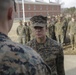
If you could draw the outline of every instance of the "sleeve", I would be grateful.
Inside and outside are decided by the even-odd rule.
[[[27,41],[26,46],[30,46],[30,43],[28,42]]]
[[[19,35],[18,28],[18,26],[16,31],[17,35]]]
[[[55,34],[57,30],[57,29],[56,25],[58,24],[56,22],[55,26],[54,30],[55,28]]]
[[[69,21],[67,29],[67,33],[70,33],[70,23]]]
[[[60,48],[59,54],[58,54],[56,59],[57,71],[58,75],[65,75],[64,66],[64,59],[63,48]]]

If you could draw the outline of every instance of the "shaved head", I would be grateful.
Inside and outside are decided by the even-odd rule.
[[[7,16],[8,9],[12,7],[10,6],[13,6],[13,4],[16,11],[16,5],[14,0],[0,0],[0,20],[3,19],[5,19]]]
[[[0,32],[7,34],[8,34],[8,33],[10,30],[13,24],[13,22],[15,15],[16,7],[15,0],[0,0]]]

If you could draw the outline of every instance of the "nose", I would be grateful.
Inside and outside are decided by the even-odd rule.
[[[37,28],[36,30],[37,32],[41,31],[41,29]]]

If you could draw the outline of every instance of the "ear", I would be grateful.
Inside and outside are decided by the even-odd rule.
[[[13,9],[11,8],[9,8],[8,13],[8,20],[11,20],[12,19],[12,15]]]

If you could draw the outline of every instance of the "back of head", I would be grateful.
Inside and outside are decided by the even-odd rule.
[[[13,0],[0,0],[0,32],[5,33],[3,34],[8,34],[8,33],[10,30],[12,26],[15,14],[16,6],[15,1]]]
[[[33,48],[26,47],[20,44],[15,43],[10,40],[6,35],[0,33],[0,40],[1,38],[0,43],[1,50],[0,55],[0,75],[30,75],[28,74],[35,75],[40,75],[44,74],[42,75],[48,75],[45,73],[49,72],[50,68],[47,66],[46,65],[40,56],[33,50],[31,49]],[[2,19],[8,18],[6,19],[12,20],[10,19],[11,17],[11,13],[9,16],[8,13],[9,15],[8,11],[9,7],[12,8],[12,5],[13,4],[15,4],[11,2],[13,2],[13,0],[0,0],[0,22],[2,17]],[[46,21],[41,21],[37,19],[39,23],[46,23],[44,22]],[[38,18],[42,20],[43,19],[45,20],[45,18],[41,16],[41,18]],[[10,25],[6,25],[5,29],[7,26],[11,26]],[[10,14],[12,11],[13,11],[11,8],[11,10]],[[35,21],[36,23],[36,20]]]
[[[19,21],[20,25],[24,22],[22,20]]]
[[[7,17],[8,9],[14,4],[16,6],[14,3],[16,2],[13,0],[0,0],[0,20],[8,18]]]
[[[27,26],[27,22],[24,22],[25,26]]]

